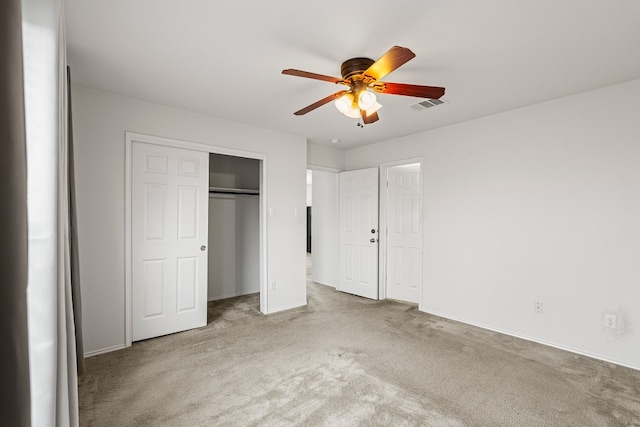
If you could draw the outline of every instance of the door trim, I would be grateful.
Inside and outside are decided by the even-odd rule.
[[[379,227],[379,243],[379,299],[386,299],[387,295],[387,226],[387,217],[388,195],[387,188],[388,170],[393,167],[411,164],[420,164],[420,170],[419,178],[420,186],[420,235],[422,251],[421,267],[423,279],[424,277],[424,192],[423,178],[424,174],[423,168],[424,164],[422,157],[417,157],[396,161],[380,163],[380,176]],[[423,306],[424,279],[419,288],[419,300],[418,307],[421,311]]]
[[[307,165],[307,170],[318,171],[335,173],[339,173],[345,171],[342,169],[333,168],[329,167],[319,166],[308,164]]]
[[[130,347],[132,343],[132,248],[132,153],[134,143],[138,142],[211,153],[261,160],[260,181],[260,218],[259,222],[260,232],[260,311],[268,314],[267,269],[267,178],[267,154],[258,153],[199,143],[137,133],[126,131],[125,136],[125,259],[125,287],[124,291],[125,313],[125,347]]]

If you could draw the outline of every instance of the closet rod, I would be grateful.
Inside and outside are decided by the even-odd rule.
[[[222,194],[228,194],[251,195],[259,195],[259,190],[247,189],[230,188],[214,187],[209,187],[209,193]]]

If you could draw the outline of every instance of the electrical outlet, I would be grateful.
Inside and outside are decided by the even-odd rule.
[[[543,314],[543,303],[541,302],[534,302],[534,313],[537,314]]]
[[[270,284],[270,290],[276,290],[276,281],[271,281]]]
[[[617,319],[615,314],[608,313],[604,315],[604,325],[605,327],[615,329],[617,323]]]

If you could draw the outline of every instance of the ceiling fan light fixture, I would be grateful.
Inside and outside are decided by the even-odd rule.
[[[367,115],[368,116],[378,111],[382,106],[380,103],[376,102],[375,102],[373,106],[370,108],[365,110]]]
[[[370,124],[379,121],[377,110],[381,108],[381,104],[377,102],[376,93],[395,95],[409,96],[434,100],[442,97],[446,91],[444,87],[429,86],[381,81],[386,76],[415,57],[414,53],[406,47],[394,46],[377,60],[361,57],[347,59],[341,66],[341,78],[334,77],[295,69],[284,69],[281,74],[296,76],[338,84],[347,85],[348,89],[338,91],[319,100],[295,112],[294,115],[298,116],[306,114],[333,101],[337,109],[348,117],[362,119],[363,124]],[[363,125],[359,122],[359,126]]]
[[[352,118],[359,118],[360,114],[359,109],[355,103],[353,94],[347,93],[342,96],[335,101],[336,108],[346,116]]]
[[[354,118],[359,119],[361,116],[360,110],[357,108],[352,108],[349,112],[345,114],[346,116],[350,118]]]
[[[358,105],[359,109],[365,110],[367,111],[372,108],[377,104],[377,99],[375,94],[364,89],[358,96]]]
[[[353,95],[349,93],[347,93],[338,98],[335,102],[335,105],[338,110],[342,113],[346,115],[353,109]]]

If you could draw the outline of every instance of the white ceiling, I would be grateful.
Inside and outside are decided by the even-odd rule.
[[[296,0],[65,0],[69,64],[75,84],[133,97],[260,127],[305,136],[312,142],[329,145],[332,138],[340,138],[337,147],[345,149],[415,133],[618,83],[640,78],[640,0],[458,0],[334,1],[311,2]],[[393,45],[409,47],[417,57],[383,79],[387,81],[446,87],[445,104],[417,112],[409,107],[422,99],[380,94],[380,121],[362,128],[356,126],[357,120],[344,117],[330,103],[304,116],[293,116],[293,112],[343,88],[330,83],[282,75],[282,69],[293,68],[340,77],[340,63],[349,58],[361,56],[377,59]]]

